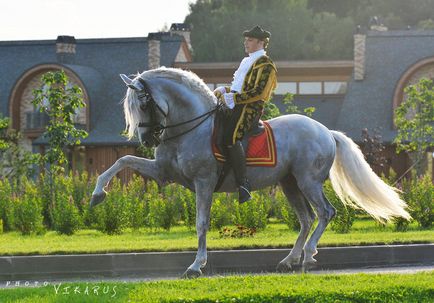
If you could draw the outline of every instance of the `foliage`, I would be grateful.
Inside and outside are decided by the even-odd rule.
[[[68,146],[80,144],[80,139],[88,136],[87,132],[81,129],[77,129],[75,125],[74,117],[79,109],[85,106],[81,89],[76,85],[70,85],[68,78],[63,70],[60,71],[48,72],[42,75],[42,87],[33,91],[34,98],[32,104],[42,112],[47,114],[49,118],[49,122],[43,135],[48,141],[48,148],[40,158],[41,165],[44,167],[45,171],[44,183],[42,187],[44,194],[44,211],[45,222],[51,227],[54,223],[54,219],[51,213],[55,206],[56,200],[56,192],[55,194],[56,180],[60,177],[65,165],[68,163],[64,149]],[[71,218],[71,222],[76,220]]]
[[[72,196],[67,197],[66,194],[62,196],[58,196],[53,209],[53,217],[54,229],[60,234],[71,235],[79,229],[81,225],[81,217],[72,197]]]
[[[149,226],[156,229],[161,228],[168,230],[176,223],[176,214],[178,214],[176,204],[176,199],[172,197],[168,197],[164,198],[162,194],[159,192],[157,184],[154,182],[149,182],[147,189],[147,195],[149,195],[149,213],[148,218]]]
[[[230,225],[233,221],[232,213],[230,210],[233,206],[234,203],[238,203],[233,199],[225,199],[225,195],[229,194],[221,194],[214,199],[211,209],[211,216],[210,220],[212,229],[220,230],[223,226]]]
[[[385,147],[383,143],[381,133],[379,129],[374,129],[374,133],[373,136],[370,135],[368,129],[364,128],[362,131],[362,147],[361,149],[364,155],[366,160],[371,167],[371,168],[375,169],[375,168],[379,169],[383,168],[386,163],[386,159],[383,154]]]
[[[9,181],[0,179],[0,218],[2,221],[2,229],[5,231],[10,231],[14,229],[14,209],[13,190],[11,185]]]
[[[27,180],[24,180],[23,185],[23,191],[17,195],[13,196],[14,210],[14,216],[15,228],[20,231],[24,235],[28,235],[32,233],[39,233],[43,231],[43,227],[42,223],[43,219],[41,212],[42,212],[41,199],[36,188]]]
[[[10,128],[10,118],[3,118],[0,113],[0,156],[2,160],[0,162],[0,179],[6,178],[10,180],[15,184],[19,184],[22,177],[31,177],[34,173],[34,164],[38,163],[39,159],[39,154],[34,154],[26,150],[17,143],[21,137],[20,133]]]
[[[300,114],[304,113],[307,116],[311,118],[316,109],[314,108],[316,107],[308,107],[304,109],[303,108],[303,112],[299,110],[298,106],[293,103],[293,95],[290,93],[288,93],[284,95],[284,97],[283,102],[286,107],[285,113],[288,114]]]
[[[268,211],[267,207],[266,202],[261,195],[257,192],[253,192],[251,200],[238,206],[239,216],[239,224],[249,228],[254,228],[260,230],[265,228],[267,223]]]
[[[336,210],[336,216],[332,219],[331,223],[331,229],[339,233],[349,233],[350,230],[354,222],[355,218],[355,211],[352,207],[347,207],[339,198],[334,191],[329,180],[327,180],[323,186],[325,195],[329,201]]]
[[[127,225],[128,221],[127,210],[127,206],[125,196],[125,190],[122,186],[121,181],[117,178],[113,178],[110,185],[110,192],[107,196],[105,201],[97,207],[93,208],[97,225],[96,228],[101,231],[110,235],[117,234],[121,233],[123,228]]]
[[[129,226],[134,229],[138,229],[147,225],[146,219],[149,213],[149,205],[148,201],[145,197],[146,184],[143,178],[136,175],[134,175],[132,179],[126,186],[126,203],[128,207]]]
[[[191,40],[195,61],[239,61],[243,55],[242,36],[242,31],[259,24],[272,33],[268,52],[274,60],[312,59],[321,58],[325,59],[352,58],[351,44],[347,45],[352,37],[353,22],[350,18],[342,19],[337,18],[332,14],[316,18],[311,10],[307,6],[306,0],[292,1],[273,0],[269,1],[261,1],[257,0],[243,1],[200,0],[190,5],[190,13],[184,21],[192,26]],[[327,33],[328,26],[331,27]],[[315,22],[311,21],[315,18]]]
[[[414,163],[419,163],[424,158],[426,150],[434,147],[434,122],[434,85],[432,80],[423,78],[417,84],[406,87],[404,91],[407,96],[406,100],[397,107],[395,111],[395,122],[398,132],[394,141],[397,145],[397,152],[403,151],[414,152],[416,158]],[[418,175],[422,175],[422,166],[418,165],[417,171]]]
[[[257,233],[256,228],[250,228],[240,225],[236,225],[236,227],[234,228],[226,227],[220,230],[219,234],[221,238],[237,238],[252,237]]]
[[[49,123],[43,136],[48,139],[49,148],[42,157],[42,162],[50,165],[54,171],[58,171],[62,165],[67,164],[67,159],[63,150],[66,146],[80,144],[80,139],[87,137],[88,133],[84,130],[76,128],[74,122],[74,116],[79,109],[85,106],[81,89],[76,85],[71,86],[65,72],[63,70],[54,72],[47,72],[42,77],[43,88],[34,90],[34,99],[32,102],[41,112],[46,113],[49,117]]]
[[[403,199],[408,203],[410,213],[414,220],[418,223],[421,228],[429,229],[433,226],[434,216],[434,186],[431,179],[430,175],[426,175],[418,178],[415,177],[409,180],[404,180],[402,184],[403,195]]]
[[[264,112],[261,118],[263,120],[268,120],[277,117],[281,115],[279,108],[270,100],[269,102],[265,102]]]

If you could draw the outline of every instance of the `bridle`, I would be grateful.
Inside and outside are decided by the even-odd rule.
[[[190,132],[198,127],[206,121],[210,117],[221,108],[223,104],[221,102],[215,107],[209,111],[201,115],[190,120],[175,124],[169,125],[163,125],[162,122],[168,115],[157,103],[154,99],[152,95],[146,82],[138,76],[138,80],[143,86],[143,88],[138,95],[138,98],[141,103],[140,108],[143,113],[149,111],[150,117],[150,122],[147,123],[143,122],[138,123],[138,127],[149,127],[154,141],[156,146],[163,142],[165,142],[182,136]],[[195,121],[201,119],[196,125],[185,131],[167,138],[162,139],[161,136],[164,130],[181,126]],[[164,118],[158,121],[158,111]]]

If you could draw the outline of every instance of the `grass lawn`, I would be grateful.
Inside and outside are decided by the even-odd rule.
[[[46,302],[189,302],[314,302],[407,302],[429,302],[434,296],[434,272],[411,274],[357,274],[335,275],[314,275],[310,274],[296,275],[282,275],[238,276],[214,278],[201,278],[193,280],[181,280],[129,283],[59,283],[37,288],[31,287],[7,289],[0,290],[0,296],[1,302],[29,302],[33,303]]]
[[[82,230],[71,236],[59,235],[55,232],[50,231],[43,235],[23,236],[16,232],[11,232],[0,234],[0,255],[60,254],[85,253],[128,252],[165,251],[196,250],[197,242],[195,231],[182,226],[176,226],[168,232],[162,230],[158,231],[152,231],[144,229],[134,231],[128,230],[119,235],[107,235],[95,230]],[[381,227],[372,220],[364,220],[358,219],[349,234],[338,234],[328,229],[321,239],[319,245],[323,247],[328,246],[368,245],[377,244],[418,243],[434,243],[434,230],[419,230],[416,225],[411,225],[407,232],[394,232],[392,226]],[[218,231],[213,230],[208,233],[208,249],[213,250],[247,248],[288,248],[294,244],[298,232],[290,231],[286,225],[278,223],[270,223],[266,229],[258,232],[251,238],[220,238]]]

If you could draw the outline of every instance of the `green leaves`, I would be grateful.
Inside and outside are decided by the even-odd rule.
[[[61,167],[68,163],[63,149],[67,146],[80,144],[80,139],[88,136],[87,132],[81,129],[77,129],[74,123],[74,118],[80,108],[85,107],[82,90],[78,86],[70,84],[65,72],[61,71],[49,72],[45,73],[42,77],[43,86],[39,89],[33,91],[34,99],[32,102],[35,106],[48,115],[50,120],[44,135],[48,140],[49,150],[41,157],[41,162],[49,165],[56,171],[61,171]]]
[[[434,85],[432,80],[423,78],[416,84],[406,87],[404,91],[406,98],[395,110],[395,122],[398,132],[394,142],[397,146],[397,151],[415,152],[417,156],[415,161],[420,161],[423,157],[426,149],[434,147]]]

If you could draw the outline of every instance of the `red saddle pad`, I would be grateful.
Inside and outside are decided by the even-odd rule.
[[[251,166],[275,166],[277,159],[277,155],[274,137],[273,132],[270,126],[267,122],[263,121],[265,131],[257,136],[251,136],[248,140],[248,146],[246,154],[246,165]],[[220,162],[225,162],[226,158],[221,154],[221,152],[216,145],[214,136],[212,136],[212,147],[215,158]]]

